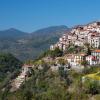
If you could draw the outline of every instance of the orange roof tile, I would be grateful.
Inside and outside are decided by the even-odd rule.
[[[100,54],[100,49],[97,49],[92,52],[99,52]]]

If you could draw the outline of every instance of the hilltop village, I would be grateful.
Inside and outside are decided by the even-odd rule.
[[[50,46],[50,50],[52,50],[52,51],[55,50],[56,48],[58,48],[64,52],[65,52],[64,56],[67,56],[65,58],[72,67],[75,67],[75,66],[81,66],[81,62],[85,61],[85,62],[87,62],[88,65],[97,65],[100,64],[100,22],[93,22],[93,23],[90,23],[86,25],[79,25],[73,28],[72,29],[69,33],[63,34],[63,36],[61,38],[59,38],[59,41],[55,44]],[[67,52],[70,47],[70,50],[69,51],[71,51],[73,47],[73,46],[77,48],[77,51],[75,51],[73,50],[73,52]],[[82,50],[79,49],[81,47],[81,48],[84,48]],[[67,52],[67,55],[66,52]],[[71,48],[72,47],[72,48]],[[87,52],[88,52],[88,53]]]
[[[34,60],[29,60],[23,63],[18,60],[12,56],[10,55],[1,55],[1,65],[2,63],[4,67],[5,65],[5,69],[6,70],[2,69],[2,72],[6,72],[4,74],[0,74],[2,75],[2,79],[5,74],[10,73],[7,71],[8,67],[12,75],[7,75],[7,81],[3,81],[1,86],[0,84],[0,96],[4,99],[0,99],[1,100],[34,100],[85,100],[100,100],[100,22],[95,22],[85,25],[79,25],[73,28],[68,32],[62,36],[56,44],[49,46],[51,47],[36,59]],[[12,73],[13,68],[14,69],[14,65],[17,70]]]
[[[37,69],[42,70],[43,68],[43,64],[46,63],[50,66],[50,69],[54,72],[58,71],[61,67],[63,64],[64,70],[68,70],[73,69],[79,72],[83,70],[85,66],[98,66],[100,63],[100,22],[95,22],[85,25],[79,25],[73,28],[72,29],[69,33],[63,34],[63,35],[56,44],[50,46],[50,50],[44,55],[37,60],[35,61],[30,61],[22,66],[21,74],[15,79],[12,82],[11,87],[12,85],[11,91],[13,91],[17,90],[24,81],[26,77],[30,71],[30,69],[35,68],[39,68]]]

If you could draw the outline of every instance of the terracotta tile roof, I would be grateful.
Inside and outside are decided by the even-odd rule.
[[[97,32],[93,32],[92,35],[94,36],[98,34]]]
[[[100,33],[96,32],[92,32],[91,36],[100,36]]]
[[[25,64],[21,67],[28,67],[26,68],[31,67],[33,67],[29,64]]]
[[[100,54],[100,49],[97,49],[92,52],[99,52]]]

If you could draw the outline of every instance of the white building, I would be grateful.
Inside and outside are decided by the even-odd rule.
[[[95,36],[92,36],[91,38],[90,45],[95,48],[98,48],[100,45],[100,34],[99,34]]]
[[[51,44],[50,49],[50,50],[54,50],[55,49],[53,44],[52,46]]]
[[[92,51],[91,55],[96,56],[98,60],[98,64],[100,64],[100,49],[99,49]]]
[[[78,40],[73,43],[77,46],[83,46],[84,44],[82,41]]]
[[[87,61],[89,65],[94,65],[98,64],[98,60],[97,60],[96,56],[94,56],[90,55],[86,57],[86,61]]]
[[[81,66],[81,62],[85,59],[85,54],[83,53],[79,54],[71,54],[67,55],[66,59],[71,66],[73,67],[77,66],[75,67],[80,66]]]

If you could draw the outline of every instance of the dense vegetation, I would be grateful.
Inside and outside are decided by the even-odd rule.
[[[51,70],[49,64],[48,64],[43,61],[40,63],[39,63],[40,65],[36,65],[34,69],[33,67],[31,78],[30,76],[25,82],[20,89],[15,92],[11,93],[9,91],[1,92],[1,100],[2,100],[3,97],[4,100],[8,99],[6,100],[91,100],[92,98],[96,98],[94,99],[99,100],[100,88],[100,84],[99,84],[96,82],[86,81],[84,84],[82,81],[82,75],[83,77],[86,73],[89,74],[91,70],[91,74],[92,73],[96,72],[100,70],[100,67],[96,67],[95,65],[95,68],[93,67],[85,69],[86,70],[81,73],[80,72],[76,72],[73,70],[64,70],[64,68],[62,64],[58,71],[55,71],[55,72]],[[42,67],[42,69],[39,69],[39,67],[37,67],[41,65]]]
[[[38,57],[40,59],[44,57],[47,57],[48,56],[52,58],[59,57],[61,57],[63,55],[63,51],[58,48],[55,48],[55,50],[48,50],[42,54]]]
[[[72,54],[75,53],[76,54],[80,52],[85,52],[85,51],[84,47],[76,46],[72,44],[70,44],[65,51],[65,53],[69,53],[67,54],[72,53]]]
[[[21,62],[11,54],[7,53],[0,53],[0,89],[7,84],[9,80],[15,78],[16,76],[19,72],[21,68],[22,64],[22,62]]]

